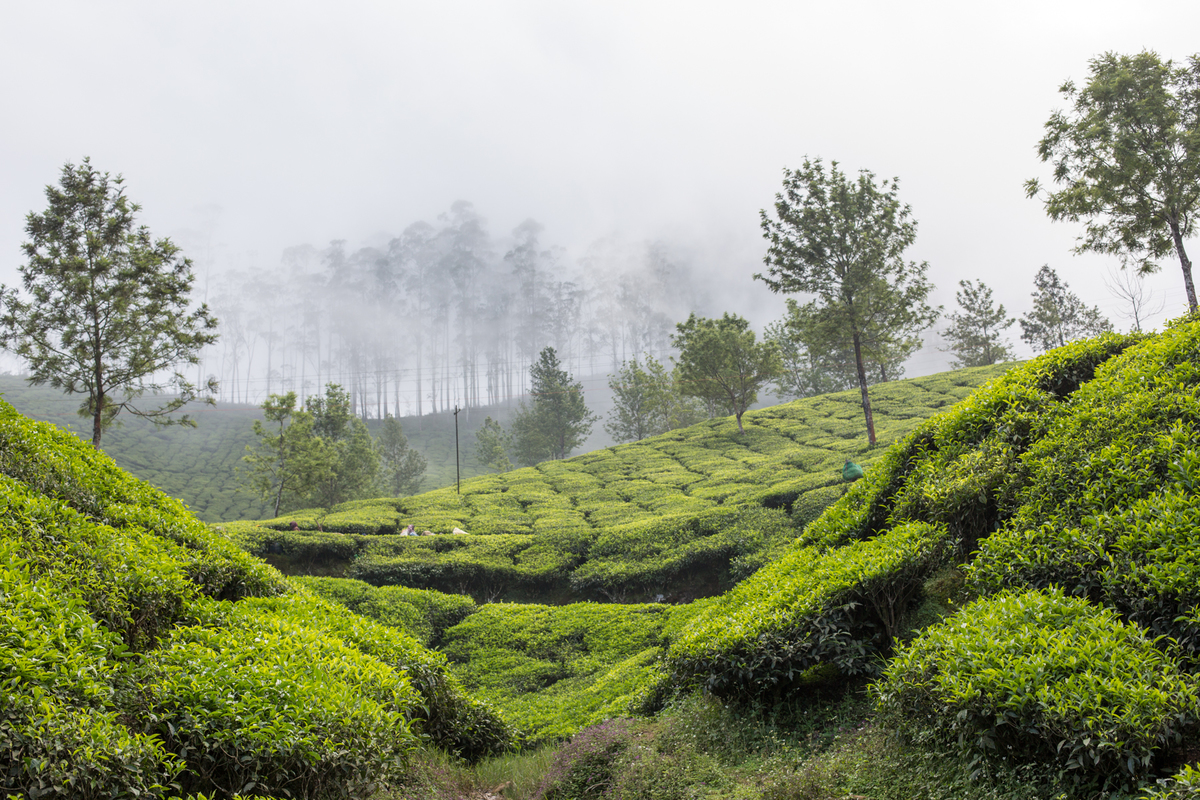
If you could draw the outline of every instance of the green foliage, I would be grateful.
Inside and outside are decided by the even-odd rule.
[[[678,361],[678,379],[683,393],[707,402],[711,408],[721,409],[735,416],[739,430],[743,433],[742,415],[757,399],[757,392],[777,377],[783,368],[777,346],[771,341],[758,342],[746,319],[726,312],[720,320],[697,317],[693,312],[687,320],[676,325],[677,334],[672,337],[672,344],[680,350]]]
[[[1189,654],[1200,652],[1200,638],[1184,616],[1198,601],[1193,549],[1197,509],[1195,497],[1200,464],[1194,452],[1200,437],[1200,413],[1194,393],[1200,377],[1195,365],[1200,357],[1196,322],[1184,322],[1105,363],[1095,380],[1080,389],[1046,432],[1014,466],[1022,487],[1016,514],[992,536],[971,569],[970,578],[981,592],[1006,588],[1059,586],[1068,592],[1112,606],[1157,634],[1175,637]]]
[[[639,441],[649,436],[661,434],[673,428],[673,420],[678,402],[674,394],[675,382],[664,366],[647,353],[643,367],[635,357],[631,362],[623,362],[620,370],[609,378],[608,384],[613,393],[614,402],[609,421],[605,423],[605,430],[618,442]]]
[[[1121,622],[1113,612],[1055,592],[1028,591],[981,600],[961,610],[949,623],[932,627],[894,658],[876,690],[881,710],[889,722],[920,739],[958,747],[967,758],[1052,762],[1085,783],[1098,779],[1127,785],[1146,775],[1157,752],[1178,743],[1200,720],[1200,702],[1195,685],[1141,629]]]
[[[530,366],[530,388],[531,402],[527,405],[522,401],[521,408],[513,419],[511,429],[513,446],[518,462],[531,465],[550,459],[564,459],[586,439],[596,418],[588,409],[583,398],[582,385],[561,368],[555,349],[547,346],[541,352],[538,360]]]
[[[261,405],[266,424],[259,420],[253,421],[253,431],[258,440],[257,447],[246,446],[247,453],[242,460],[248,465],[245,472],[250,488],[265,502],[270,503],[276,517],[282,508],[293,506],[307,491],[315,472],[323,468],[323,457],[313,432],[314,421],[311,413],[296,407],[297,398],[294,391],[281,395],[272,395]],[[275,425],[278,432],[271,433]]]
[[[956,293],[956,300],[961,310],[948,315],[950,325],[942,333],[948,344],[947,350],[956,357],[951,363],[954,368],[981,366],[1014,360],[1014,356],[1010,342],[1001,339],[1004,330],[1016,321],[1008,316],[1003,305],[993,308],[992,291],[981,281],[959,281],[960,288]]]
[[[307,503],[327,509],[344,502],[369,496],[375,490],[380,463],[380,455],[364,421],[352,415],[349,393],[337,384],[326,384],[325,396],[311,396],[306,401],[306,411],[312,416],[312,445],[315,456],[310,469],[304,473],[302,493]]]
[[[481,429],[476,432],[476,446],[477,456],[480,462],[498,472],[506,472],[512,469],[512,464],[507,454],[511,446],[511,436],[504,432],[500,423],[487,416]]]
[[[1043,265],[1035,277],[1035,290],[1033,294],[1033,309],[1020,319],[1022,331],[1021,338],[1037,351],[1045,352],[1081,338],[1098,336],[1113,329],[1110,321],[1102,316],[1098,306],[1087,308],[1079,297],[1070,291],[1068,287],[1048,265]]]
[[[865,369],[867,356],[881,366],[904,358],[899,355],[919,347],[917,333],[933,324],[940,312],[926,303],[932,286],[926,278],[927,263],[904,262],[903,254],[916,238],[916,223],[908,206],[900,204],[896,179],[876,185],[874,174],[863,169],[853,182],[832,161],[827,175],[822,161],[805,159],[800,170],[784,170],[784,191],[776,196],[774,219],[765,210],[760,212],[762,234],[770,242],[766,257],[767,275],[755,274],[774,292],[815,294],[815,302],[800,310],[810,323],[808,348],[822,350],[852,350],[870,444],[876,442]]]
[[[916,523],[898,527],[880,536],[823,553],[815,548],[796,549],[760,570],[689,621],[666,655],[677,680],[685,683],[699,679],[712,692],[753,696],[797,680],[813,667],[829,663],[848,675],[875,671],[878,657],[888,653],[900,619],[926,579],[947,562],[952,543],[945,529]]]
[[[427,468],[427,461],[421,453],[410,447],[399,420],[389,415],[385,418],[378,440],[380,456],[381,482],[390,495],[401,496],[418,493],[424,473]]]
[[[142,688],[130,710],[188,764],[179,779],[185,791],[206,791],[215,786],[227,792],[255,790],[270,795],[360,797],[404,772],[404,756],[418,741],[410,728],[420,698],[403,672],[320,630],[297,604],[278,599],[267,604],[253,601],[197,607],[202,625],[176,628],[167,641],[135,669],[134,678]]]
[[[0,402],[0,683],[5,699],[0,715],[6,790],[32,797],[162,797],[168,788],[233,796],[241,791],[301,797],[362,797],[407,773],[407,753],[423,740],[473,759],[511,746],[514,732],[487,707],[466,697],[441,658],[401,631],[373,623],[286,585],[279,575],[191,517],[182,505],[116,468],[107,457],[64,432],[20,418],[10,406]],[[450,614],[454,601],[438,606]]]
[[[523,731],[527,742],[534,743],[564,737],[600,720],[629,712],[659,675],[653,666],[662,644],[662,627],[673,612],[672,606],[581,603],[558,607],[501,603],[486,605],[447,632],[442,648],[469,689],[496,705]]]
[[[30,383],[47,384],[68,394],[86,394],[78,415],[92,419],[92,446],[99,448],[102,433],[122,410],[163,423],[195,424],[187,414],[175,421],[166,416],[197,397],[197,388],[176,371],[172,381],[179,395],[155,410],[138,409],[134,401],[148,391],[153,394],[165,388],[155,376],[180,364],[197,364],[201,348],[215,342],[217,321],[204,304],[189,312],[191,286],[194,279],[190,262],[169,239],[153,240],[147,227],[134,228],[134,216],[141,208],[124,196],[123,178],[96,171],[86,157],[80,166],[64,165],[59,187],[46,186],[47,212],[27,215],[26,233],[31,239],[21,247],[30,262],[19,267],[24,288],[31,296],[28,303],[0,285],[0,346],[13,351],[31,367]],[[215,392],[214,379],[203,389]]]
[[[468,616],[476,612],[478,606],[469,597],[397,586],[376,587],[361,581],[328,577],[295,577],[293,582],[358,614],[389,626],[401,629],[427,646],[435,646],[440,642],[445,631],[461,622]]]
[[[1046,211],[1052,220],[1087,221],[1084,234],[1079,237],[1076,251],[1109,253],[1132,259],[1141,274],[1158,270],[1154,260],[1175,252],[1180,261],[1190,312],[1197,311],[1197,299],[1183,242],[1191,236],[1194,217],[1200,205],[1200,154],[1194,144],[1200,132],[1200,56],[1193,55],[1185,66],[1162,61],[1152,50],[1129,56],[1108,52],[1090,61],[1090,79],[1081,89],[1069,80],[1059,90],[1072,106],[1068,112],[1055,111],[1045,125],[1046,132],[1037,149],[1042,162],[1052,162],[1054,182],[1063,188],[1045,195]],[[1042,191],[1036,178],[1025,185],[1030,198]]]

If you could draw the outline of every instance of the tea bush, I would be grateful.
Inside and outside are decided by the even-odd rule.
[[[463,596],[397,586],[376,587],[362,581],[327,577],[295,577],[292,582],[343,606],[354,612],[386,625],[401,629],[427,646],[436,646],[446,631],[477,610],[477,606],[471,598]]]
[[[1104,364],[1094,379],[1073,394],[1042,436],[1013,467],[1017,475],[1011,495],[1017,511],[985,544],[969,575],[979,591],[994,592],[1004,588],[1060,586],[1068,593],[1112,606],[1159,635],[1176,637],[1189,653],[1200,651],[1200,638],[1187,621],[1187,613],[1200,602],[1196,561],[1197,483],[1200,479],[1200,404],[1195,395],[1200,382],[1198,322],[1184,321]]]
[[[1113,612],[1053,590],[1047,593],[1034,590],[977,600],[943,624],[933,626],[893,658],[876,690],[881,711],[889,722],[920,740],[959,748],[966,757],[1052,762],[1086,782],[1099,777],[1113,783],[1134,783],[1148,773],[1156,753],[1179,744],[1200,720],[1200,698],[1195,685],[1140,628],[1122,622]]]
[[[470,758],[511,747],[514,732],[485,705],[469,699],[447,671],[446,660],[399,631],[373,623],[289,586],[280,575],[189,515],[181,505],[115,468],[105,456],[70,435],[21,418],[0,402],[0,688],[0,750],[5,793],[25,797],[161,797],[170,790],[233,795],[242,791],[305,797],[358,797],[406,774],[406,753],[421,741],[445,747]]]
[[[469,689],[496,704],[521,730],[529,743],[565,736],[610,716],[626,714],[657,677],[655,665],[664,643],[662,629],[675,607],[663,605],[622,605],[581,603],[558,607],[501,603],[487,605],[447,632],[442,648]]]
[[[708,690],[724,694],[756,695],[789,684],[817,665],[830,664],[847,674],[872,673],[880,655],[887,655],[900,618],[926,579],[949,560],[953,543],[945,529],[921,523],[903,525],[875,538],[825,552],[812,547],[794,550],[747,579],[691,620],[670,647],[667,660],[679,682],[701,681]]]

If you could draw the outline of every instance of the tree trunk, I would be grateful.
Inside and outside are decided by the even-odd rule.
[[[1197,299],[1191,272],[1191,263],[1184,248],[1180,227],[1176,221],[1171,221],[1170,226],[1177,253],[1180,260],[1190,312],[1195,313],[1197,309]]]
[[[868,433],[869,445],[874,446],[876,442],[876,437],[866,378],[865,368],[863,360],[860,335],[858,330],[854,329],[852,335],[856,363],[856,367],[861,393],[862,401]]]

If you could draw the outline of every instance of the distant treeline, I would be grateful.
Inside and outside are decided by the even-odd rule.
[[[321,394],[326,383],[338,383],[350,391],[356,412],[366,419],[504,404],[525,394],[530,364],[547,345],[554,348],[567,370],[577,375],[614,373],[624,361],[648,352],[665,359],[676,322],[708,307],[689,266],[660,244],[600,240],[575,261],[542,240],[543,226],[529,219],[504,238],[496,238],[470,203],[458,202],[434,224],[415,222],[384,246],[351,249],[341,240],[321,249],[307,245],[288,248],[277,264],[224,273],[213,279],[206,295],[220,322],[221,340],[204,354],[199,373],[218,376],[223,401],[258,404],[270,393]]]

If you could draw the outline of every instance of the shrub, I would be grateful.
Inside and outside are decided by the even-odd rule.
[[[701,680],[707,689],[724,694],[758,695],[792,682],[816,665],[828,663],[849,674],[871,673],[880,654],[887,654],[902,614],[920,590],[922,583],[949,559],[952,542],[944,529],[917,522],[896,528],[876,538],[826,552],[813,548],[796,549],[764,568],[707,607],[687,624],[669,650],[668,659],[677,681]]]
[[[1146,775],[1157,751],[1179,743],[1200,718],[1200,702],[1196,687],[1138,627],[1122,623],[1113,612],[1056,591],[1005,594],[975,602],[941,624],[928,629],[894,658],[876,689],[880,711],[890,723],[922,741],[957,747],[968,759],[1006,758],[1012,761],[1049,761],[1086,780],[1096,775],[1113,783],[1132,783]]]

